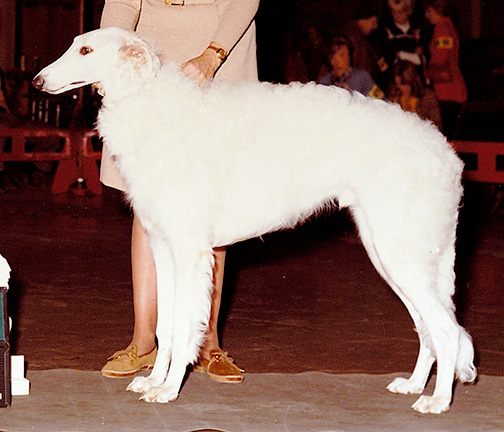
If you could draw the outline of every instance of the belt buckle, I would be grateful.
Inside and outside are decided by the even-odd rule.
[[[165,0],[165,4],[167,5],[176,6],[184,6],[185,4],[185,0]]]

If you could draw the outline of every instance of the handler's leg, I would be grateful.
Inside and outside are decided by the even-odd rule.
[[[216,349],[220,349],[218,337],[218,321],[222,296],[226,250],[225,248],[214,248],[215,255],[214,276],[214,290],[212,296],[212,302],[210,318],[207,331],[207,338],[205,343],[201,349],[200,356],[203,357],[210,358],[210,352]]]
[[[132,275],[133,293],[134,315],[135,319],[132,342],[131,343],[137,346],[140,355],[150,352],[155,348],[155,337],[157,321],[157,290],[156,271],[148,236],[136,217],[133,220],[131,248],[132,262]]]
[[[133,292],[134,318],[134,327],[132,340],[129,346],[124,350],[118,351],[112,355],[102,370],[102,375],[109,377],[126,377],[134,375],[140,370],[153,368],[156,356],[155,336],[157,319],[157,295],[156,272],[148,236],[136,217],[133,220],[131,243],[132,276]]]
[[[242,370],[234,364],[233,359],[227,356],[227,352],[223,351],[220,347],[218,336],[218,323],[222,294],[226,252],[226,248],[215,248],[214,289],[212,296],[212,303],[209,323],[207,331],[207,339],[200,351],[200,359],[198,364],[194,369],[196,372],[207,373],[210,378],[218,382],[231,383],[240,383],[243,379]]]

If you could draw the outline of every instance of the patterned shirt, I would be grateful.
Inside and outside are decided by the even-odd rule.
[[[363,70],[352,68],[339,77],[330,72],[325,73],[319,80],[319,84],[329,85],[333,85],[358,92],[366,96],[378,99],[385,100],[385,94],[376,84],[371,77],[369,73]]]

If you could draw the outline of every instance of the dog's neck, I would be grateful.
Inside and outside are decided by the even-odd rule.
[[[188,98],[196,96],[202,89],[195,81],[184,74],[179,67],[173,64],[167,64],[157,71],[151,76],[145,77],[138,76],[134,71],[128,70],[121,71],[121,76],[112,77],[101,82],[102,88],[100,91],[103,97],[103,104],[118,103],[128,98],[134,97],[150,88],[155,88],[162,82],[162,89],[173,88],[173,94],[179,94],[184,93],[184,98]],[[123,80],[124,75],[128,75],[128,80]],[[129,82],[126,87],[123,82]]]
[[[102,104],[98,118],[97,124],[100,134],[108,136],[120,136],[109,143],[109,149],[115,155],[123,155],[137,150],[125,148],[121,133],[136,134],[138,130],[155,130],[161,123],[165,124],[170,123],[175,124],[189,118],[197,116],[204,103],[208,88],[201,88],[197,82],[183,74],[178,67],[165,67],[157,75],[148,79],[142,79],[138,77],[128,80],[121,79],[116,75],[110,79],[102,80],[103,95]],[[120,125],[111,130],[107,130],[109,125]],[[146,117],[139,116],[138,111],[147,113]],[[104,118],[115,119],[103,121]],[[128,86],[123,85],[128,81]]]
[[[101,82],[102,88],[99,93],[103,96],[102,104],[113,103],[120,103],[121,101],[131,97],[145,89],[145,83],[143,83],[139,80],[137,81],[133,81],[133,83],[126,87],[120,84],[122,80],[116,80],[112,79],[110,80],[106,80]]]

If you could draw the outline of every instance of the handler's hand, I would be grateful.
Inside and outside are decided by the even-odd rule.
[[[214,50],[210,49],[206,49],[201,55],[186,62],[181,66],[182,70],[187,76],[192,78],[197,81],[201,85],[205,87],[214,76],[222,61],[217,56]]]

